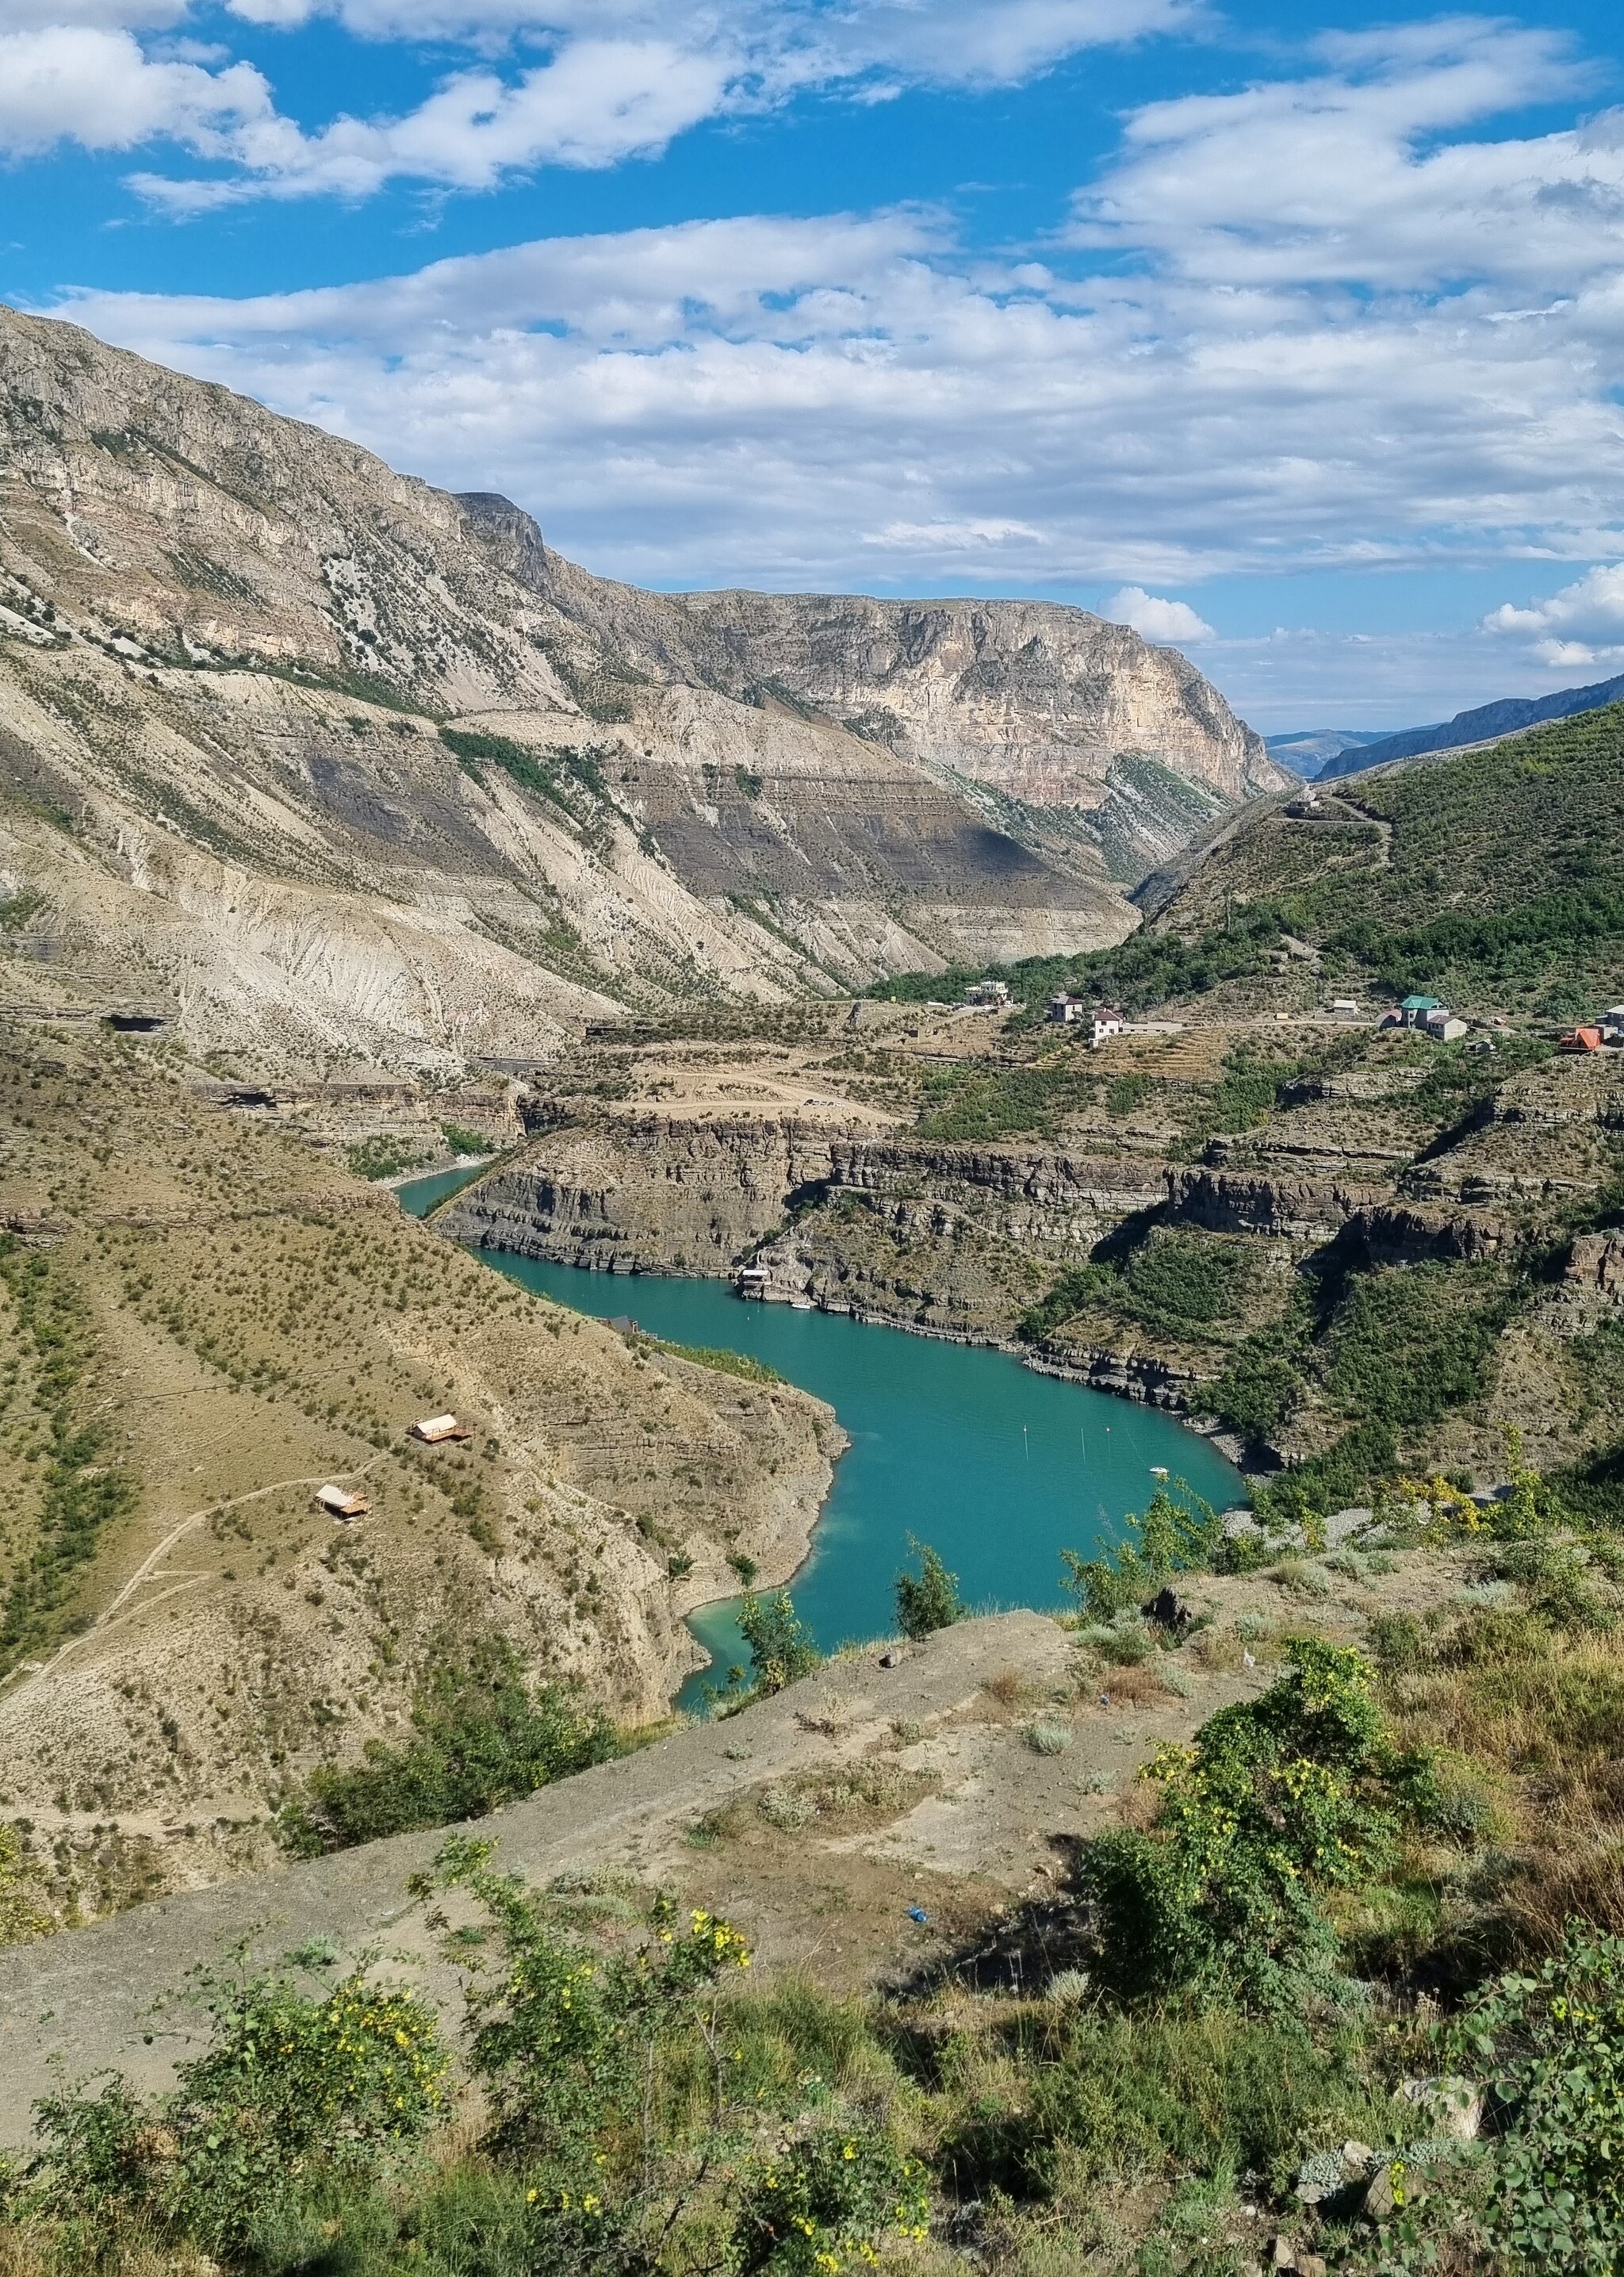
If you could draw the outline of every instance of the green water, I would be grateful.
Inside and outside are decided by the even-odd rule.
[[[893,1585],[912,1534],[937,1547],[975,1610],[1061,1604],[1060,1549],[1089,1554],[1119,1538],[1124,1513],[1143,1508],[1161,1466],[1221,1507],[1242,1497],[1239,1474],[1209,1443],[1157,1413],[1032,1372],[1007,1353],[948,1344],[834,1315],[740,1300],[714,1279],[599,1275],[491,1250],[474,1253],[527,1289],[598,1317],[631,1315],[644,1330],[680,1343],[745,1351],[831,1404],[851,1441],[816,1532],[811,1554],[792,1583],[795,1606],[821,1649],[894,1632]],[[700,1609],[689,1626],[720,1666],[687,1680],[678,1704],[702,1707],[703,1681],[747,1657],[729,1604]],[[419,1206],[420,1191],[467,1174],[448,1173],[400,1190],[404,1207]]]

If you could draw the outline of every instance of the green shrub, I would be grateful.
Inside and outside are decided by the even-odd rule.
[[[768,1364],[751,1356],[725,1348],[698,1347],[640,1334],[637,1341],[639,1347],[662,1352],[686,1361],[754,1383],[770,1386],[785,1383],[784,1376]]]
[[[277,1825],[284,1846],[298,1855],[312,1855],[394,1833],[481,1816],[498,1805],[612,1756],[619,1746],[606,1714],[567,1685],[554,1682],[529,1690],[516,1653],[505,1638],[492,1634],[457,1660],[436,1664],[420,1689],[413,1713],[418,1736],[401,1748],[370,1741],[363,1763],[352,1768],[323,1767],[311,1774],[303,1794],[283,1808]]]
[[[873,2261],[879,2242],[888,2236],[917,2243],[927,2235],[928,2204],[922,2167],[902,2156],[884,2132],[869,2124],[848,2129],[823,2123],[776,2152],[757,2158],[744,2178],[734,2235],[735,2267],[743,2277],[826,2277],[854,2260]]]
[[[800,1679],[820,1665],[820,1656],[796,1615],[788,1592],[781,1590],[763,1599],[747,1592],[741,1601],[736,1618],[750,1650],[753,1688],[761,1694],[770,1694]]]
[[[1332,1993],[1339,1947],[1321,1894],[1372,1876],[1391,1862],[1400,1831],[1417,1819],[1430,1793],[1424,1765],[1392,1748],[1358,1654],[1302,1638],[1288,1647],[1288,1672],[1259,1699],[1225,1709],[1202,1726],[1192,1747],[1163,1747],[1146,1772],[1163,1790],[1157,1821],[1150,1833],[1126,1831],[1097,1838],[1084,1852],[1081,1878],[1097,1911],[1100,1979],[1122,1999],[1186,1991],[1235,1997],[1259,2009],[1289,2011],[1309,1993]]]
[[[0,1597],[0,1675],[59,1631],[68,1615],[76,1574],[92,1559],[105,1532],[136,1502],[136,1486],[127,1472],[101,1460],[107,1437],[99,1423],[82,1424],[75,1418],[75,1397],[95,1344],[92,1318],[82,1292],[68,1272],[44,1252],[24,1249],[11,1234],[0,1231],[0,1280],[12,1301],[19,1335],[31,1350],[36,1370],[35,1398],[44,1421],[46,1461],[33,1546],[11,1565]]]
[[[1304,1388],[1302,1376],[1289,1357],[1273,1346],[1265,1336],[1245,1339],[1205,1397],[1220,1423],[1255,1442],[1269,1443],[1301,1397]]]
[[[906,1637],[916,1641],[965,1618],[966,1610],[959,1595],[956,1575],[948,1572],[934,1548],[914,1542],[910,1542],[920,1556],[922,1571],[917,1577],[905,1571],[898,1576],[895,1590],[899,1626]]]
[[[668,2079],[715,2043],[715,1991],[724,1976],[749,1966],[741,1936],[727,1921],[694,1908],[683,1928],[669,1901],[656,1896],[649,1908],[643,1942],[602,1950],[561,1927],[554,1903],[520,1879],[490,1870],[491,1844],[453,1838],[417,1886],[421,1892],[462,1889],[479,1903],[489,1923],[476,1946],[452,1930],[446,1949],[467,1969],[465,2035],[468,2068],[479,2084],[489,2118],[486,2147],[505,2160],[522,2159],[527,2174],[527,2269],[652,2271],[690,2197],[703,2183],[719,2144],[702,2124],[691,2145],[684,2113],[664,2096]],[[712,2059],[706,2099],[719,2126],[727,2093]]]
[[[494,1150],[494,1142],[484,1133],[452,1122],[441,1124],[441,1134],[448,1149],[456,1155],[489,1156]]]
[[[1119,1266],[1094,1261],[1063,1272],[1044,1297],[1023,1314],[1019,1332],[1027,1341],[1039,1341],[1085,1306],[1098,1305],[1120,1317],[1135,1321],[1156,1335],[1173,1339],[1204,1334],[1234,1311],[1251,1276],[1252,1264],[1238,1244],[1185,1229],[1157,1227],[1129,1252]]]
[[[1463,2065],[1485,2077],[1503,2112],[1503,2142],[1491,2198],[1491,2233],[1512,2266],[1573,2273],[1614,2271],[1624,2262],[1624,1941],[1575,1920],[1568,1924],[1562,1948],[1529,1974],[1513,1971],[1494,1980],[1470,2003],[1456,2034]]]
[[[352,1173],[370,1182],[395,1177],[421,1164],[426,1157],[412,1142],[400,1135],[378,1133],[345,1148],[345,1158]]]
[[[35,2107],[38,2149],[23,2174],[19,2196],[24,2210],[60,2220],[115,2225],[120,2217],[143,2213],[162,2235],[239,2258],[273,2230],[297,2231],[330,2187],[354,2188],[379,2173],[395,2151],[419,2139],[443,2107],[447,2059],[433,2013],[412,1993],[379,1987],[359,1970],[313,1998],[275,1972],[206,1988],[212,2042],[202,2056],[183,2062],[169,2095],[142,2099],[118,2075],[93,2097],[79,2091],[43,2098]]]
[[[1094,1079],[1069,1056],[1036,1065],[988,1070],[975,1065],[944,1071],[926,1082],[927,1111],[916,1126],[919,1136],[948,1140],[986,1140],[1020,1134],[1051,1137],[1061,1116],[1088,1103],[1094,1093]]]
[[[1488,1388],[1488,1362],[1510,1313],[1510,1291],[1495,1268],[1424,1264],[1361,1276],[1353,1280],[1327,1335],[1326,1389],[1350,1420],[1372,1420],[1406,1430],[1424,1426],[1452,1408],[1482,1397]]]

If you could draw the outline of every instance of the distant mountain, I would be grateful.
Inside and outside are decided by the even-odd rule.
[[[1624,698],[1624,674],[1611,680],[1530,699],[1505,699],[1460,712],[1447,722],[1410,730],[1377,741],[1360,740],[1360,748],[1346,748],[1320,769],[1323,777],[1345,775],[1393,761],[1458,748],[1521,731],[1543,723],[1593,710]],[[1266,745],[1274,758],[1294,764],[1274,737]]]
[[[1317,730],[1294,731],[1264,738],[1265,746],[1271,758],[1309,780],[1331,770],[1332,763],[1343,754],[1385,740],[1385,731],[1360,731],[1324,728]]]

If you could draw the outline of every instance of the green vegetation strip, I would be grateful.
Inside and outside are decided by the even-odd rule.
[[[123,1471],[102,1462],[106,1434],[75,1420],[74,1399],[92,1350],[92,1329],[83,1295],[60,1260],[21,1247],[11,1236],[0,1235],[0,1278],[15,1310],[19,1363],[32,1365],[35,1429],[45,1440],[33,1458],[43,1464],[32,1545],[14,1571],[0,1603],[0,1674],[11,1670],[27,1653],[39,1650],[68,1626],[67,1610],[77,1573],[92,1559],[103,1533],[135,1500],[134,1484]],[[19,1372],[11,1367],[0,1410],[14,1397]]]

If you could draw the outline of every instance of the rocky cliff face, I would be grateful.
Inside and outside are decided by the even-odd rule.
[[[588,577],[545,552],[537,531],[521,532],[506,501],[479,501],[480,512],[502,531],[514,570],[554,600],[571,622],[661,676],[678,676],[747,703],[787,699],[809,705],[869,738],[1039,806],[1100,806],[1112,763],[1126,754],[1150,756],[1230,800],[1281,788],[1291,780],[1271,761],[1260,737],[1235,718],[1219,695],[1178,651],[1152,646],[1129,628],[1059,604],[1007,601],[886,601],[860,596],[726,593],[654,596]]]
[[[1089,946],[1119,938],[1136,920],[1119,888],[1139,845],[1178,839],[1272,777],[1254,738],[1184,660],[1077,612],[1036,606],[646,595],[594,578],[550,552],[534,522],[501,498],[441,493],[335,438],[106,346],[69,325],[0,313],[0,902],[28,899],[10,945],[165,1003],[191,1044],[311,1062],[338,1055],[419,1067],[555,1049],[573,1022],[619,1006],[848,989],[888,971]],[[1051,831],[1022,799],[1078,810],[1086,826]]]

